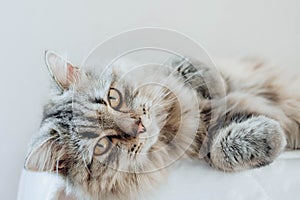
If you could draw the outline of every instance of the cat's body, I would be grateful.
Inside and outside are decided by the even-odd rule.
[[[57,69],[62,67],[63,60],[53,53],[48,53],[46,57],[48,65],[59,87],[46,106],[40,132],[34,141],[25,165],[26,169],[57,172],[66,180],[66,192],[80,199],[133,199],[146,194],[164,178],[169,165],[182,158],[199,159],[203,158],[214,167],[226,171],[234,171],[268,165],[287,147],[293,149],[300,148],[300,94],[296,94],[296,86],[300,84],[299,80],[287,80],[273,68],[260,62],[247,60],[236,63],[237,67],[226,64],[221,69],[221,79],[226,95],[218,88],[210,88],[211,84],[200,84],[215,80],[214,74],[206,67],[200,68],[200,73],[188,62],[174,61],[171,65],[172,71],[163,71],[152,78],[130,79],[133,75],[121,79],[122,75],[118,72],[110,73],[100,76],[93,72],[83,74],[68,62],[66,71]],[[145,80],[154,83],[140,87]]]
[[[296,71],[292,72],[291,69],[286,69],[266,63],[264,61],[252,59],[244,59],[238,61],[221,64],[219,65],[226,81],[226,86],[227,100],[228,104],[234,104],[238,103],[237,108],[242,111],[248,112],[257,115],[263,115],[272,118],[278,122],[285,133],[287,140],[287,148],[292,149],[296,149],[300,148],[300,96],[299,89],[300,81],[299,72]]]
[[[300,81],[298,74],[292,75],[282,69],[255,59],[242,59],[244,60],[225,61],[218,63],[217,67],[219,68],[225,87],[225,100],[220,104],[223,109],[213,108],[218,110],[217,119],[213,119],[209,125],[212,130],[207,132],[208,136],[208,147],[206,160],[213,166],[221,170],[230,171],[263,166],[273,161],[284,148],[293,149],[300,149],[300,94],[297,92]],[[219,101],[219,98],[212,101]]]

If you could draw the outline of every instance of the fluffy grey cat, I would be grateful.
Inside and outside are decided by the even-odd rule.
[[[171,61],[169,70],[135,71],[133,75],[113,67],[99,74],[96,70],[79,69],[55,53],[47,51],[46,56],[46,63],[52,75],[54,84],[50,100],[45,106],[40,130],[32,142],[25,164],[26,170],[45,171],[59,174],[65,181],[65,188],[56,194],[56,199],[139,199],[140,194],[144,195],[156,186],[165,176],[169,165],[179,159],[204,159],[213,167],[228,172],[264,166],[272,162],[285,148],[296,149],[300,147],[300,94],[298,88],[300,81],[276,70],[271,66],[259,61],[245,60],[219,66],[221,75],[220,80],[227,94],[213,84],[217,82],[216,75],[208,68],[198,62],[193,63],[185,59]],[[142,85],[145,81],[152,84]]]

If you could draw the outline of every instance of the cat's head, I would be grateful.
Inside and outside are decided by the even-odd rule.
[[[114,191],[119,187],[127,187],[121,184],[138,184],[136,173],[148,172],[160,168],[173,157],[171,151],[177,152],[174,146],[175,142],[182,142],[180,146],[193,140],[187,136],[183,137],[175,135],[186,127],[196,127],[191,121],[197,115],[190,109],[195,105],[187,100],[183,104],[190,104],[182,107],[179,99],[191,95],[181,82],[162,71],[150,77],[151,81],[143,84],[151,72],[126,72],[113,67],[97,72],[97,70],[80,69],[53,52],[48,51],[45,56],[47,65],[53,79],[54,89],[49,102],[44,106],[44,113],[39,133],[35,136],[25,163],[25,168],[29,170],[56,172],[66,178],[70,185],[76,187],[82,187],[87,193],[96,194]],[[164,84],[158,84],[159,80],[164,80]]]

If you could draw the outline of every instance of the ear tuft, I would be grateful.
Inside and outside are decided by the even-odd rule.
[[[78,80],[79,76],[79,68],[73,65],[54,51],[48,51],[45,51],[45,62],[51,75],[56,82],[59,87],[64,90],[69,89],[71,85],[75,83]]]

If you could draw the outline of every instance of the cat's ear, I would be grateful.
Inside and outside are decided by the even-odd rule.
[[[68,61],[61,56],[56,53],[56,52],[47,50],[49,51],[45,51],[45,62],[51,75],[57,84],[62,90],[66,90],[78,80],[79,76],[79,68],[73,65]]]
[[[54,171],[60,172],[64,172],[66,169],[66,155],[64,150],[58,146],[57,141],[50,139],[47,140],[38,145],[34,145],[34,146],[29,152],[26,158],[24,166],[25,169],[31,171],[36,171],[43,172],[41,171],[56,172]]]

